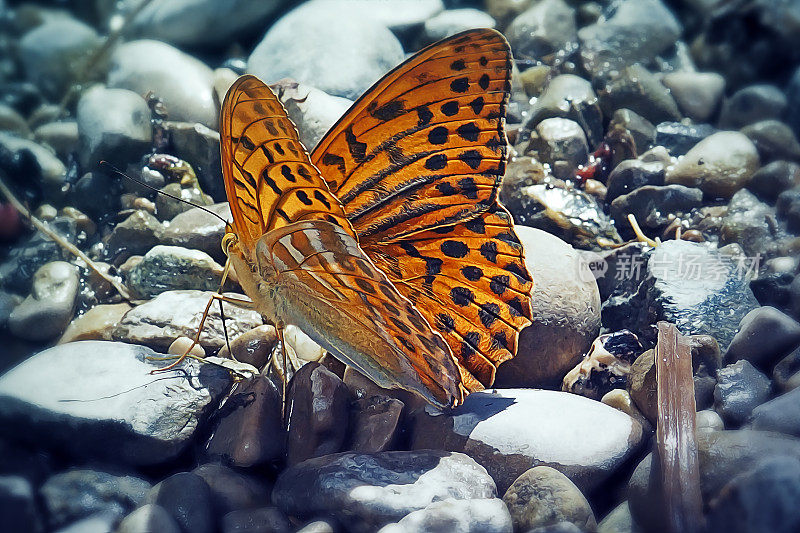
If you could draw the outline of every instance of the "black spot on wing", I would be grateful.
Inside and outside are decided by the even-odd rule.
[[[483,275],[483,271],[478,267],[470,265],[468,266],[462,267],[461,271],[463,276],[469,281],[474,282],[479,280]]]
[[[478,150],[467,150],[459,154],[458,158],[474,170],[478,168],[482,161],[483,157]]]
[[[498,296],[502,296],[505,292],[508,286],[510,280],[508,276],[504,275],[496,275],[491,278],[490,285],[490,290]]]
[[[323,165],[330,166],[337,166],[338,170],[343,174],[346,172],[344,159],[340,156],[334,154],[326,153],[323,157],[321,161]]]
[[[450,296],[452,301],[457,305],[463,307],[469,305],[474,299],[474,293],[465,287],[457,286],[450,290]]]
[[[425,168],[429,170],[436,171],[444,169],[447,164],[447,157],[443,154],[435,154],[427,159],[425,163]]]
[[[381,121],[386,121],[391,120],[400,116],[406,112],[403,100],[393,100],[377,108],[375,101],[367,107],[367,111],[375,118]]]
[[[497,243],[493,241],[488,241],[481,245],[480,250],[481,255],[485,258],[492,263],[496,263],[498,251],[497,250]]]
[[[500,307],[495,303],[486,303],[481,305],[479,312],[479,317],[483,325],[488,328],[492,326],[492,325],[500,315]]]
[[[479,79],[478,83],[480,87],[484,90],[488,89],[489,83],[490,83],[490,79],[489,75],[485,73]]]
[[[435,318],[435,324],[437,328],[442,332],[449,333],[455,330],[455,324],[454,319],[450,315],[443,313],[438,313]]]
[[[308,196],[305,190],[298,190],[296,194],[297,198],[305,205],[310,207],[313,203],[313,202]]]
[[[477,127],[475,123],[469,122],[458,127],[456,131],[459,136],[463,139],[472,142],[474,142],[478,140],[481,130]]]
[[[452,62],[450,66],[450,69],[454,71],[461,71],[465,69],[466,67],[465,61],[463,59],[459,59]]]
[[[449,257],[456,258],[463,258],[468,254],[469,250],[468,246],[464,243],[460,241],[454,240],[445,240],[440,246],[442,253]]]
[[[483,109],[485,102],[483,97],[480,96],[476,98],[469,104],[475,114],[479,115]]]
[[[430,131],[428,135],[428,139],[429,143],[436,145],[444,144],[447,142],[449,133],[446,127],[442,126],[437,126]]]
[[[345,130],[345,139],[347,143],[349,151],[354,161],[361,163],[365,160],[367,147],[368,144],[358,141],[352,130],[352,125]]]
[[[354,280],[357,286],[363,291],[370,294],[376,294],[375,290],[371,283],[358,277],[355,277]]]
[[[453,80],[450,84],[450,89],[454,92],[458,93],[462,93],[466,92],[469,88],[469,81],[467,77],[463,77],[461,78],[457,78]]]
[[[423,126],[429,124],[432,118],[433,118],[433,114],[427,106],[423,105],[416,108],[418,116],[418,126]]]
[[[281,174],[282,174],[284,178],[293,183],[297,180],[296,179],[292,172],[290,167],[288,165],[284,164],[285,165],[281,165]]]
[[[486,229],[485,224],[483,217],[478,217],[464,223],[464,226],[470,231],[477,234],[485,234]]]
[[[478,188],[474,178],[470,177],[466,177],[459,180],[458,184],[461,189],[462,193],[466,198],[474,200],[478,199]]]
[[[441,105],[440,109],[444,115],[449,116],[453,116],[457,114],[459,110],[459,105],[457,101],[449,101]]]

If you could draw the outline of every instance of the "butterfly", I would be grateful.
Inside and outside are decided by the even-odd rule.
[[[220,130],[222,169],[233,221],[226,234],[224,245],[242,286],[257,310],[280,330],[293,323],[343,363],[350,365],[384,388],[406,388],[439,408],[458,406],[466,394],[492,385],[497,366],[515,354],[519,331],[531,322],[530,294],[533,286],[510,215],[498,202],[498,190],[506,165],[505,111],[510,92],[511,54],[506,38],[492,29],[470,30],[427,47],[387,74],[360,98],[309,153],[300,142],[297,130],[271,88],[253,76],[241,76],[230,88],[222,105]]]

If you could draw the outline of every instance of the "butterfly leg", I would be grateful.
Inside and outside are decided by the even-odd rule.
[[[187,357],[201,359],[190,354],[192,349],[199,344],[199,340],[205,325],[206,320],[210,311],[211,306],[215,300],[222,301],[243,307],[252,307],[252,301],[227,296],[217,293],[212,293],[211,297],[205,308],[196,334],[190,346],[171,364],[165,367],[151,371],[151,374],[159,373],[170,370],[177,366]],[[172,360],[174,356],[168,357],[147,357],[151,360]]]
[[[276,328],[278,340],[278,345],[280,348],[282,356],[282,364],[280,370],[278,371],[282,384],[281,411],[282,419],[285,420],[286,412],[287,390],[287,383],[288,379],[287,372],[286,345],[284,337],[284,324],[280,323],[276,323]],[[273,357],[273,366],[277,369],[277,362]]]

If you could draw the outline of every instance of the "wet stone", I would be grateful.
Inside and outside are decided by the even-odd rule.
[[[349,397],[347,388],[339,377],[317,363],[310,363],[303,366],[293,377],[287,395],[287,401],[290,413],[287,458],[289,464],[296,464],[307,459],[341,451],[347,438]]]
[[[557,162],[565,162],[568,171],[567,176],[572,177],[579,166],[587,162],[589,148],[583,131],[579,124],[571,120],[560,118],[550,118],[542,121],[536,126],[535,133],[532,132],[528,150],[536,152],[538,161],[552,165]]]
[[[577,47],[577,34],[575,18],[575,10],[562,0],[546,0],[534,4],[516,17],[506,29],[505,33],[515,54],[515,58],[533,59],[551,64],[559,58],[568,54]]]
[[[21,115],[13,108],[4,104],[0,104],[0,131],[8,131],[24,138],[28,138],[32,135],[25,118]]]
[[[602,113],[599,106],[597,97],[590,82],[578,76],[570,74],[562,74],[551,79],[545,90],[530,109],[530,118],[526,121],[524,129],[531,130],[544,119],[557,117],[569,119],[583,125],[589,144],[594,146],[601,141],[603,133],[602,122]]]
[[[163,463],[178,455],[189,445],[197,428],[230,384],[230,374],[225,370],[187,360],[177,369],[164,374],[161,379],[155,379],[148,373],[167,364],[146,359],[161,355],[141,346],[103,341],[82,341],[56,346],[31,357],[0,378],[0,428],[3,433],[58,449],[59,453],[82,459],[113,460],[115,464],[149,465]],[[49,383],[47,388],[40,387],[41,382]]]
[[[208,254],[215,260],[221,263],[225,262],[225,256],[221,248],[220,244],[225,232],[225,223],[221,220],[198,208],[192,208],[175,216],[166,228],[161,239],[164,244],[203,251]],[[231,219],[230,210],[227,202],[206,207],[224,219]]]
[[[205,206],[213,205],[213,199],[202,191],[198,186],[183,186],[177,183],[170,183],[160,189],[164,193],[180,198],[194,205]],[[157,194],[155,201],[155,213],[158,219],[164,221],[169,221],[179,214],[192,209],[191,205],[177,201],[162,194]]]
[[[717,109],[725,88],[725,80],[721,75],[711,72],[696,72],[685,71],[681,72],[673,72],[666,74],[661,81],[670,91],[684,115],[696,122],[702,123],[708,120]]]
[[[735,193],[728,205],[726,214],[722,219],[722,223],[720,227],[720,244],[723,245],[736,243],[741,246],[745,253],[751,257],[768,256],[774,255],[776,251],[776,237],[779,236],[775,222],[775,211],[759,200],[748,190],[744,189]]]
[[[644,162],[639,159],[631,159],[623,161],[612,170],[607,179],[607,190],[605,198],[606,202],[612,202],[618,197],[632,192],[641,187],[648,185],[659,186],[664,185],[665,166],[661,161]]]
[[[681,115],[673,98],[669,92],[658,80],[655,75],[639,64],[634,64],[618,71],[607,75],[596,84],[600,87],[597,91],[601,106],[605,115],[610,116],[618,109],[624,108],[632,110],[651,122],[655,124],[665,121],[676,121],[680,119]],[[628,4],[633,3],[629,0]]]
[[[175,474],[158,483],[147,494],[144,501],[149,504],[155,504],[164,508],[180,526],[181,530],[196,533],[212,533],[215,529],[214,525],[212,493],[207,483],[199,476],[193,473],[184,472]]]
[[[627,194],[619,196],[611,202],[610,214],[614,219],[617,228],[623,228],[622,235],[633,236],[633,232],[627,218],[628,214],[633,214],[641,227],[649,234],[651,230],[657,232],[664,228],[671,220],[668,215],[678,215],[689,212],[702,205],[703,193],[700,189],[676,185],[657,186],[653,185],[644,185]]]
[[[552,466],[566,475],[582,490],[591,490],[608,477],[622,461],[636,450],[644,434],[640,423],[624,413],[599,402],[565,392],[527,389],[497,389],[494,393],[482,392],[469,394],[463,405],[446,414],[427,407],[416,416],[412,441],[413,449],[443,449],[466,453],[487,469],[501,491],[505,491],[521,473],[535,466]]]
[[[661,122],[656,127],[655,144],[666,148],[672,156],[679,156],[684,155],[702,140],[717,132],[716,128],[708,124],[696,124],[688,125],[678,122]]]
[[[147,492],[151,487],[148,482],[137,477],[118,475],[102,471],[83,469],[75,469],[50,477],[39,490],[47,514],[50,528],[57,528],[99,512],[109,512],[120,517],[131,511],[143,501]]]
[[[52,122],[39,126],[34,133],[34,137],[36,141],[53,149],[60,159],[65,159],[72,153],[77,150],[79,141],[79,129],[76,121],[72,120],[65,120],[58,122]]]
[[[787,391],[800,387],[800,348],[798,348],[777,363],[773,371],[773,379],[776,385],[780,390]]]
[[[750,420],[749,426],[757,430],[778,432],[800,438],[800,388],[796,388],[756,407],[753,411]]]
[[[581,530],[595,530],[597,525],[594,515],[587,500],[577,487],[563,474],[556,469],[545,466],[538,466],[526,471],[518,477],[502,497],[510,510],[515,530],[526,531],[539,527],[550,526],[563,522],[573,523]]]
[[[222,526],[221,531],[224,533],[288,533],[292,530],[291,525],[288,519],[281,511],[274,507],[263,507],[256,509],[244,509],[230,512],[222,517]]]
[[[215,428],[205,448],[206,456],[237,467],[249,467],[266,464],[279,460],[284,455],[286,434],[283,425],[281,414],[281,398],[280,393],[272,381],[263,375],[250,380],[239,383],[230,396],[220,408]]]
[[[263,368],[268,362],[277,341],[277,332],[274,326],[270,325],[261,325],[238,336],[230,342],[230,353],[227,345],[222,348],[218,354],[219,357],[231,357],[237,361],[249,364],[257,368]]]
[[[62,205],[64,200],[64,191],[66,168],[52,150],[34,142],[0,130],[0,168],[5,172],[12,182],[23,183],[33,188],[37,195],[42,194],[44,199],[56,205]]]
[[[164,232],[164,225],[152,215],[142,210],[137,210],[116,226],[108,238],[108,244],[109,252],[113,255],[119,255],[125,253],[129,255],[142,255],[146,253],[154,246],[159,243]]]
[[[224,200],[225,196],[224,185],[221,172],[220,151],[220,140],[219,133],[200,123],[178,122],[167,121],[164,126],[170,137],[174,151],[174,155],[190,164],[195,172],[203,190],[218,201]]]
[[[130,304],[124,302],[117,304],[109,304],[99,305],[90,309],[83,314],[75,318],[68,326],[59,340],[59,344],[83,340],[112,340],[113,330],[124,315],[132,308]]]
[[[593,343],[591,348],[580,363],[565,376],[562,385],[562,390],[597,400],[601,399],[605,394],[614,389],[625,388],[631,365],[643,349],[636,336],[627,330],[600,335]]]
[[[18,337],[35,341],[49,340],[61,334],[73,318],[79,286],[79,275],[77,267],[67,262],[58,261],[48,263],[37,270],[33,278],[31,294],[10,313],[8,321],[9,329]]]
[[[728,425],[736,427],[744,423],[750,416],[754,408],[764,403],[768,399],[771,388],[769,379],[746,360],[741,360],[719,370],[717,374],[717,383],[714,394],[715,402],[715,409],[722,417]]]
[[[610,132],[616,129],[621,129],[629,133],[633,140],[636,146],[637,153],[641,153],[650,148],[656,141],[656,128],[652,123],[635,112],[624,108],[615,110],[608,128]]]
[[[358,533],[376,530],[386,524],[398,521],[410,513],[425,508],[432,503],[449,498],[464,500],[491,498],[496,496],[495,484],[484,468],[464,454],[432,450],[394,451],[373,454],[340,453],[310,459],[285,469],[278,478],[273,493],[273,501],[287,514],[301,518],[330,514],[343,523],[347,530]]]
[[[270,497],[270,487],[261,480],[218,463],[206,463],[194,469],[192,473],[198,475],[207,483],[210,488],[216,516],[221,516],[233,511],[245,509],[255,509],[268,504]]]
[[[788,230],[795,234],[800,234],[800,187],[795,187],[781,193],[778,197],[776,204],[776,208],[778,217],[785,221]]]
[[[447,9],[425,21],[423,32],[424,36],[423,41],[425,45],[430,44],[463,31],[475,28],[493,28],[497,25],[494,18],[481,10],[469,7],[454,9]]]

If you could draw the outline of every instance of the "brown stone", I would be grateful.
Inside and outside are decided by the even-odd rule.
[[[371,396],[357,401],[353,418],[351,442],[347,449],[358,452],[365,453],[381,452],[393,449],[399,436],[401,417],[404,406],[403,402],[397,399],[384,396]]]
[[[648,350],[639,356],[632,365],[628,378],[629,382],[629,392],[636,405],[639,409],[651,423],[655,424],[657,417],[657,398],[654,354],[654,350]]]

